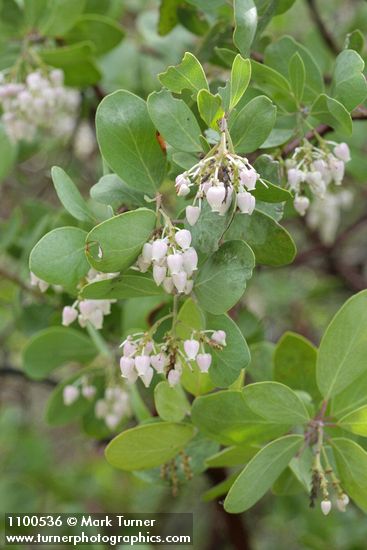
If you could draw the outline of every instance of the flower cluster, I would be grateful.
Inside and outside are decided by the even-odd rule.
[[[79,325],[84,329],[89,321],[97,330],[102,329],[103,325],[104,316],[111,313],[111,304],[117,300],[109,299],[102,300],[88,299],[76,300],[72,306],[64,306],[62,314],[62,323],[64,326],[68,326],[78,319]],[[109,279],[115,277],[118,273],[101,273],[91,268],[86,277],[88,283]]]
[[[191,294],[193,286],[192,276],[197,269],[198,257],[196,251],[191,245],[192,237],[190,231],[178,228],[166,223],[159,238],[154,238],[149,242],[144,245],[142,252],[137,261],[136,268],[141,272],[146,272],[152,265],[153,278],[158,286],[162,285],[165,291],[170,294],[177,293]]]
[[[203,200],[207,202],[213,212],[223,216],[230,208],[235,197],[237,206],[240,212],[251,215],[254,210],[256,201],[254,196],[249,192],[254,190],[260,177],[248,160],[233,153],[227,151],[225,131],[221,136],[221,142],[213,152],[190,169],[176,177],[176,191],[179,196],[187,196],[193,186],[196,191],[193,204],[186,207],[186,217],[189,225],[195,225],[200,216]]]
[[[306,140],[305,140],[302,146],[296,148],[292,157],[285,162],[287,173],[287,180],[289,189],[295,193],[294,206],[298,213],[304,216],[310,205],[310,201],[305,192],[307,188],[315,197],[324,198],[327,190],[332,182],[336,185],[341,185],[344,176],[345,168],[345,164],[351,159],[349,148],[346,143],[338,143],[327,141],[322,141],[320,147],[316,147]]]
[[[139,377],[145,386],[149,387],[155,372],[165,375],[171,387],[179,383],[182,373],[182,359],[191,368],[194,361],[201,372],[207,373],[212,361],[212,355],[205,351],[205,345],[221,350],[226,344],[226,333],[220,329],[216,331],[200,331],[194,332],[191,338],[183,341],[181,350],[177,343],[177,339],[173,342],[170,334],[162,343],[157,343],[150,337],[150,333],[138,333],[128,337],[122,344],[123,350],[123,355],[120,360],[121,375],[130,383],[134,383]]]
[[[332,193],[327,190],[323,198],[315,197],[315,200],[311,204],[307,213],[306,222],[309,227],[313,230],[318,231],[321,241],[328,246],[334,242],[341,219],[341,212],[350,208],[353,202],[353,194],[349,189],[344,189],[337,193]]]
[[[9,137],[14,143],[21,140],[30,141],[35,139],[39,130],[44,131],[53,137],[67,139],[73,132],[76,121],[76,116],[80,101],[80,97],[78,92],[64,86],[64,72],[58,69],[54,69],[49,72],[37,70],[28,74],[24,82],[7,82],[4,73],[0,73],[0,103],[3,113],[1,119]]]
[[[95,414],[98,419],[103,419],[108,428],[112,430],[116,428],[123,418],[131,416],[131,409],[129,395],[125,389],[115,386],[117,387],[110,387],[106,388],[103,399],[97,400],[95,407]]]
[[[63,401],[66,406],[70,406],[75,402],[81,397],[89,400],[93,399],[96,393],[96,389],[93,385],[89,383],[87,377],[83,377],[72,384],[66,385],[63,390]]]
[[[50,286],[50,284],[36,276],[33,272],[30,272],[30,280],[31,286],[38,288],[42,293],[46,292]],[[51,285],[51,286],[55,291],[56,292],[62,292],[63,288],[59,285]]]

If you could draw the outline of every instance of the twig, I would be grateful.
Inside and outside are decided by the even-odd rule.
[[[316,5],[316,0],[306,0],[310,11],[311,16],[317,27],[325,43],[333,54],[337,55],[340,53],[340,49],[337,44],[333,36],[329,31],[325,25],[321,17],[318,9]]]

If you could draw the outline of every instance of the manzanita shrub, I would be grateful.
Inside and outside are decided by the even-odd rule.
[[[285,266],[296,258],[296,244],[281,222],[283,215],[301,217],[327,246],[334,240],[341,214],[354,198],[343,185],[345,167],[352,157],[346,140],[353,132],[353,118],[359,118],[367,92],[357,32],[335,58],[332,73],[325,78],[309,50],[288,35],[266,44],[261,35],[273,15],[286,11],[294,2],[255,2],[251,0],[187,2],[186,20],[174,2],[161,2],[159,29],[163,35],[179,22],[204,35],[206,22],[215,18],[227,29],[219,37],[212,35],[216,60],[204,50],[212,47],[209,38],[196,55],[187,51],[180,62],[157,75],[157,88],[145,99],[125,89],[115,91],[102,99],[95,114],[96,133],[104,169],[102,177],[90,188],[90,200],[84,198],[71,178],[59,166],[51,169],[56,194],[73,221],[42,236],[28,257],[32,284],[56,298],[60,324],[35,333],[23,351],[24,371],[38,381],[69,362],[80,366],[64,377],[50,397],[46,416],[51,425],[60,425],[79,418],[84,429],[93,438],[110,440],[105,451],[107,462],[119,469],[134,472],[153,483],[169,483],[175,495],[182,485],[209,468],[234,468],[227,480],[211,491],[211,499],[225,496],[224,509],[231,514],[248,510],[273,486],[300,485],[313,506],[317,503],[326,515],[334,504],[342,513],[350,500],[367,512],[367,452],[361,438],[367,437],[367,289],[349,298],[327,327],[318,349],[301,335],[287,331],[274,348],[273,371],[267,379],[255,383],[245,369],[251,364],[251,353],[242,330],[236,324],[238,306],[246,297],[246,283],[256,275],[257,266]],[[83,37],[95,40],[94,54],[108,47],[100,32],[114,29],[116,42],[122,35],[116,24],[92,15],[79,15],[66,26],[61,48],[48,19],[42,23],[46,40],[30,40],[29,55],[17,76],[6,70],[0,88],[4,130],[10,143],[32,137],[44,126],[60,129],[57,116],[65,122],[78,103],[61,84],[79,85],[76,50],[84,51]],[[122,311],[124,332],[117,336],[112,326]],[[73,50],[72,66],[64,61]],[[250,55],[255,44],[262,54]],[[29,117],[29,107],[41,115]],[[91,51],[87,55],[92,73]],[[195,23],[195,9],[201,14]]]

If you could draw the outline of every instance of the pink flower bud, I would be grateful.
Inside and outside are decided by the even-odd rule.
[[[163,287],[166,293],[170,294],[172,293],[174,289],[174,285],[173,280],[171,277],[166,277],[163,282]]]
[[[321,508],[322,512],[324,515],[328,515],[332,507],[331,501],[327,499],[326,499],[321,502]]]
[[[97,309],[91,313],[88,319],[93,326],[98,330],[102,329],[103,325],[103,313],[101,310]]]
[[[100,399],[96,402],[95,409],[95,414],[98,419],[104,418],[107,415],[108,409],[107,405],[105,401],[106,400]]]
[[[167,269],[163,266],[155,265],[153,267],[153,278],[155,282],[157,285],[158,286],[163,282],[166,276]]]
[[[190,182],[188,178],[183,174],[180,174],[176,177],[175,182],[176,186],[179,187],[182,185],[189,185]]]
[[[144,375],[147,371],[150,365],[150,357],[146,355],[139,355],[135,357],[135,366],[137,371],[139,375],[140,376]]]
[[[78,315],[78,311],[73,307],[69,306],[65,306],[63,309],[62,316],[62,325],[64,326],[68,326],[74,322],[77,319]]]
[[[214,331],[211,338],[217,343],[223,346],[226,346],[226,335],[225,331],[221,330],[216,330],[218,331]]]
[[[308,197],[304,196],[296,196],[293,203],[294,205],[295,210],[302,216],[304,216],[310,204]]]
[[[252,168],[248,169],[244,168],[240,170],[240,180],[241,184],[245,186],[249,191],[255,189],[256,183],[258,176],[257,172]]]
[[[167,264],[171,275],[177,275],[182,270],[183,264],[183,255],[180,253],[176,253],[171,255],[167,256]]]
[[[151,363],[154,368],[157,372],[158,373],[162,373],[164,372],[164,368],[167,362],[167,358],[162,352],[158,354],[151,356]]]
[[[183,267],[186,272],[190,277],[194,271],[197,270],[198,258],[198,256],[195,249],[194,248],[190,248],[184,252],[183,255]]]
[[[132,342],[130,336],[125,342],[123,346],[123,354],[125,357],[130,356],[134,354],[136,350],[136,345]]]
[[[131,374],[134,368],[134,359],[124,356],[120,358],[120,367],[122,375],[124,378],[128,378]]]
[[[191,226],[195,225],[198,220],[200,216],[201,211],[200,207],[194,206],[187,206],[186,209],[186,217],[188,222]]]
[[[185,340],[184,343],[184,349],[188,360],[194,360],[196,356],[198,353],[200,345],[198,341],[194,339],[189,339],[191,340]]]
[[[69,406],[75,402],[79,397],[79,389],[76,387],[72,385],[68,385],[64,387],[63,392],[63,401],[66,406]]]
[[[186,285],[187,280],[187,276],[186,272],[181,271],[180,273],[172,275],[172,279],[175,286],[178,292],[180,293],[184,292]]]
[[[225,198],[225,190],[224,186],[213,186],[208,189],[208,190],[206,194],[206,198],[213,212],[219,212],[220,209]]]
[[[300,183],[304,180],[305,175],[304,172],[298,169],[294,168],[290,168],[287,173],[287,177],[288,183],[291,189],[295,191],[298,191]]]
[[[159,261],[164,258],[167,252],[168,247],[166,241],[163,239],[158,239],[153,242],[152,247],[152,260],[155,261]]]
[[[345,494],[342,495],[342,496],[337,499],[337,507],[339,511],[344,512],[346,511],[346,506],[348,505],[349,501],[349,497]]]
[[[119,415],[110,413],[105,416],[105,422],[107,426],[110,430],[114,430],[117,426],[119,423],[121,419]]]
[[[168,373],[168,377],[167,377],[170,387],[174,387],[175,386],[179,383],[181,376],[181,372],[175,369],[173,369]]]
[[[237,194],[237,203],[238,207],[242,214],[243,213],[248,214],[252,214],[255,208],[256,200],[254,196],[249,193],[245,191]]]
[[[178,188],[177,193],[177,195],[181,197],[187,196],[190,192],[190,189],[188,185],[183,184]]]
[[[96,392],[96,388],[94,386],[86,385],[88,386],[83,386],[81,391],[83,396],[87,399],[89,400],[93,398],[95,396]]]
[[[322,198],[323,198],[326,190],[326,185],[322,177],[322,175],[319,171],[316,171],[312,172],[308,172],[306,175],[306,181],[309,185],[312,191],[318,196]]]
[[[351,159],[350,150],[347,144],[343,142],[335,146],[333,151],[335,156],[339,159],[346,163],[350,161]]]
[[[212,356],[208,353],[203,353],[205,354],[198,354],[196,358],[196,361],[199,368],[202,373],[207,373],[211,364],[212,360]]]
[[[340,185],[343,179],[345,170],[345,166],[343,161],[336,158],[330,155],[329,160],[329,166],[332,177],[336,185]]]
[[[154,372],[153,368],[149,366],[145,373],[140,376],[141,379],[145,387],[149,387],[150,384],[152,380]]]
[[[184,229],[177,231],[175,235],[175,240],[178,245],[184,250],[188,249],[190,247],[192,238],[190,231],[186,230],[187,229]]]

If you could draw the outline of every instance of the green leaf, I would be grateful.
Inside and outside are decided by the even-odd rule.
[[[367,289],[355,295],[347,301],[334,317],[328,327],[320,343],[317,365],[317,382],[323,396],[327,399],[338,394],[367,370],[366,358],[367,352]]]
[[[332,94],[334,98],[344,105],[347,110],[351,111],[364,101],[367,95],[367,84],[363,72],[365,64],[363,60],[357,52],[351,49],[344,50],[337,56],[333,75],[332,90]]]
[[[161,419],[165,421],[174,422],[180,422],[190,410],[190,405],[186,398],[185,394],[181,387],[181,386],[170,387],[167,381],[162,381],[154,387],[154,400],[156,409]]]
[[[365,39],[364,34],[358,29],[354,29],[351,33],[347,34],[345,45],[345,48],[353,50],[362,55],[365,45]]]
[[[72,44],[82,41],[90,41],[94,46],[96,56],[107,52],[115,47],[120,43],[124,36],[123,28],[111,18],[96,14],[86,14],[79,17],[73,26],[65,36],[65,42]]]
[[[316,372],[317,350],[307,339],[300,335],[292,332],[286,332],[279,341],[275,349],[273,358],[274,368],[274,379],[277,381],[287,385],[296,390],[301,390],[307,392],[317,400],[321,398],[316,383]]]
[[[257,25],[257,11],[256,6],[253,0],[234,0],[234,10],[235,28],[233,38],[234,43],[244,57],[248,57],[250,53],[250,49],[256,33]]]
[[[350,135],[352,134],[353,126],[351,117],[344,105],[335,99],[330,97],[325,94],[320,94],[312,105],[310,114],[321,122],[331,126],[336,130],[339,130]]]
[[[303,424],[309,421],[309,415],[303,403],[297,395],[287,386],[278,382],[265,381],[246,385],[243,391],[246,402],[255,413],[264,418],[275,423],[286,424]]]
[[[332,399],[330,405],[330,414],[339,418],[344,415],[366,404],[367,404],[367,372],[366,371]]]
[[[92,229],[88,234],[86,240],[86,253],[89,263],[98,270],[104,272],[112,272],[121,271],[132,265],[137,258],[145,242],[148,241],[156,223],[156,216],[154,212],[145,208],[141,208],[134,211],[127,212],[106,220]]]
[[[213,348],[209,350],[212,356],[212,364],[209,370],[210,377],[215,385],[219,387],[227,387],[236,381],[242,369],[248,366],[250,359],[250,353],[246,342],[240,330],[234,321],[226,315],[212,316],[214,315],[207,315],[207,329],[212,330],[224,330],[226,334],[226,346],[220,351]]]
[[[177,8],[179,4],[179,0],[160,0],[159,13],[158,32],[160,36],[164,36],[170,33],[174,29],[178,22],[177,12]]]
[[[230,110],[234,108],[240,100],[244,94],[247,88],[250,81],[251,75],[251,63],[250,59],[243,59],[239,53],[235,58],[233,62],[231,73],[230,84],[230,99],[229,108]]]
[[[272,103],[270,99],[264,96],[258,96],[247,103],[240,112],[229,121],[229,130],[233,142],[234,148],[237,153],[249,153],[254,151],[260,147],[262,143],[266,140],[275,123],[276,115],[276,108]]]
[[[144,199],[144,193],[130,187],[114,174],[108,174],[101,177],[97,183],[91,187],[90,192],[91,198],[105,205],[110,205],[115,209],[119,208],[122,205],[127,205],[128,207],[145,206],[146,202]]]
[[[142,99],[127,91],[121,90],[113,93],[104,98],[97,109],[96,120],[97,138],[102,155],[108,164],[127,185],[147,193],[153,194],[164,178],[166,161],[156,138],[156,132],[149,116],[146,104]]]
[[[272,98],[275,103],[284,108],[287,112],[292,112],[296,109],[296,105],[289,82],[283,75],[274,69],[262,63],[251,60],[252,72],[252,79],[254,87],[260,89]]]
[[[270,438],[279,436],[289,429],[289,424],[282,426],[266,420],[252,411],[246,402],[243,392],[235,390],[224,390],[214,393],[196,398],[192,406],[192,422],[208,437],[225,445],[239,445],[247,442],[247,444],[260,442]]]
[[[61,167],[54,166],[51,171],[51,173],[55,189],[60,201],[67,211],[75,218],[80,221],[93,222],[94,218],[81,194],[69,176],[64,171]]]
[[[194,435],[195,431],[192,425],[164,422],[158,422],[150,424],[142,425],[125,431],[112,440],[107,447],[105,453],[107,461],[113,466],[120,469],[130,471],[152,468],[163,464],[175,457],[186,445]]]
[[[251,216],[242,214],[236,214],[232,223],[225,235],[226,240],[237,239],[241,239],[245,240],[254,252],[257,263],[276,266],[286,265],[292,262],[296,253],[296,247],[291,237],[287,231],[272,218],[263,212],[255,211]]]
[[[275,203],[284,202],[290,200],[292,197],[291,193],[287,190],[271,183],[263,178],[263,180],[266,184],[266,188],[261,182],[257,184],[257,188],[252,192],[256,199],[262,201],[269,203]]]
[[[227,311],[240,299],[244,292],[246,287],[246,282],[252,275],[252,271],[254,267],[254,257],[250,248],[243,242],[239,240],[232,240],[225,243],[207,260],[199,271],[198,275],[195,281],[195,294],[201,306],[210,313],[218,315]]]
[[[199,91],[197,98],[198,109],[201,117],[207,125],[209,127],[218,130],[218,121],[224,116],[224,112],[222,106],[222,99],[219,94],[213,95],[208,90],[204,89]]]
[[[235,446],[227,447],[221,450],[217,453],[209,457],[206,461],[207,466],[211,468],[220,467],[231,467],[244,464],[248,462],[258,451],[258,446],[247,445],[245,446]]]
[[[176,328],[176,335],[183,340],[191,338],[192,330],[203,330],[205,327],[205,321],[203,313],[195,302],[189,297],[184,303],[180,309],[178,315],[178,320]],[[201,373],[196,363],[191,363],[191,368],[183,361],[183,373],[181,379],[182,386],[190,393],[196,396],[206,393],[214,388],[208,373]]]
[[[202,150],[200,140],[201,130],[193,113],[183,100],[174,98],[170,92],[166,90],[158,92],[152,92],[148,98],[147,103],[149,114],[155,126],[163,137],[171,146],[180,151],[191,152],[198,152]]]
[[[192,53],[186,52],[181,63],[176,66],[170,66],[165,72],[158,75],[161,84],[167,88],[172,92],[176,93],[180,93],[184,90],[187,89],[194,93],[196,98],[198,92],[202,89],[209,89],[205,73],[200,63]]]
[[[208,21],[204,18],[203,14],[199,13],[196,9],[190,6],[180,3],[177,11],[177,15],[179,23],[189,31],[194,34],[198,36],[203,36],[209,31],[210,27]]]
[[[74,0],[50,0],[45,11],[45,16],[42,22],[39,26],[39,31],[45,36],[63,36],[75,23],[80,14],[83,12],[85,4],[85,0],[76,1]]]
[[[90,338],[84,334],[74,329],[62,327],[52,327],[43,330],[35,334],[28,342],[23,351],[23,367],[27,375],[34,379],[41,379],[48,375],[54,369],[69,363],[88,363],[96,356],[98,352],[94,344]]]
[[[141,273],[134,271],[128,271],[117,277],[88,284],[83,287],[80,294],[83,298],[92,299],[122,299],[149,296],[157,296],[165,294],[164,290],[156,285],[150,274],[146,273]]]
[[[252,507],[270,488],[276,480],[285,469],[290,461],[300,448],[303,443],[303,436],[299,435],[288,435],[271,442],[258,452],[243,470],[232,486],[225,500],[224,505],[225,510],[230,513],[238,513],[243,512]]]
[[[304,64],[300,55],[297,51],[290,60],[289,65],[289,77],[292,90],[298,102],[301,102],[303,97],[305,82],[306,73]]]
[[[330,441],[334,454],[341,483],[344,490],[364,512],[367,512],[367,480],[366,476],[367,466],[367,452],[355,442],[349,439],[343,438],[335,438]]]
[[[42,237],[42,238],[35,246],[31,252],[29,262],[30,270],[38,277],[51,284],[58,285],[62,285],[67,291],[74,291],[80,280],[85,276],[89,269],[89,266],[84,254],[85,240],[87,233],[79,228],[73,227],[62,227],[53,230]]]
[[[264,58],[265,64],[269,66],[277,71],[287,78],[289,73],[288,67],[291,59],[296,52],[300,55],[304,64],[306,76],[303,99],[307,103],[313,101],[318,95],[324,91],[324,85],[323,76],[319,67],[309,50],[289,36],[285,36],[277,41],[272,43],[266,48]]]
[[[83,87],[95,84],[101,79],[101,73],[96,64],[93,57],[93,45],[89,42],[81,42],[76,44],[60,47],[43,49],[39,51],[40,58],[47,64],[64,70],[65,80],[65,84],[68,86]]]
[[[341,418],[338,423],[342,428],[355,434],[362,436],[367,437],[367,405],[361,407],[354,410]]]

